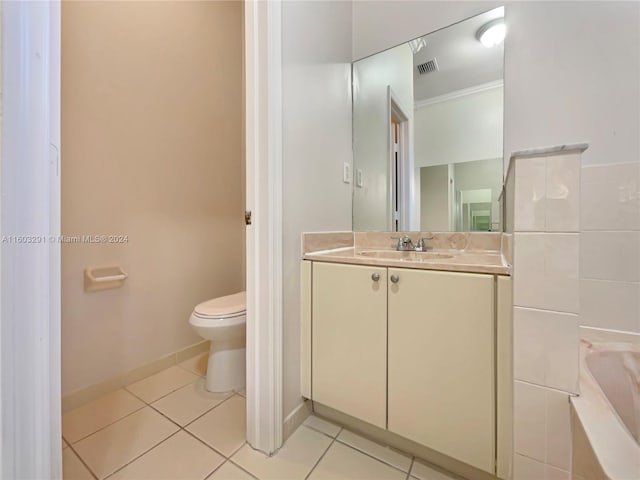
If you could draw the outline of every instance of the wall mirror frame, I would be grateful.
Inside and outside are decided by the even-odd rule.
[[[353,231],[502,231],[499,199],[503,182],[503,91],[504,51],[504,7],[499,7],[352,63],[353,135]]]

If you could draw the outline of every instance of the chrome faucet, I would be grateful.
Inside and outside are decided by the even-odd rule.
[[[397,251],[409,251],[424,252],[428,250],[428,247],[425,242],[434,238],[433,236],[420,238],[417,244],[415,246],[408,234],[400,237],[390,237],[398,241],[396,248]]]
[[[396,239],[398,240],[397,247],[396,246],[397,251],[415,251],[415,247],[411,239],[408,235],[403,235],[405,236],[397,237],[391,237],[392,239]]]

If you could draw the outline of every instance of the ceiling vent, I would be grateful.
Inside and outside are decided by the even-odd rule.
[[[431,73],[436,72],[439,70],[437,62],[438,61],[434,58],[417,66],[420,75],[428,74]]]

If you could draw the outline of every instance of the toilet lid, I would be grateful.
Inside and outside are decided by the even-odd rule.
[[[219,317],[232,316],[246,311],[246,293],[245,291],[222,297],[211,299],[200,304],[195,307],[194,311],[196,315],[204,317]]]

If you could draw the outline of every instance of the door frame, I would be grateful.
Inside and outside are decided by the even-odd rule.
[[[282,261],[283,257],[282,164],[282,6],[280,1],[245,0],[245,91],[246,165],[246,209],[252,212],[252,223],[246,228],[247,262],[247,345],[247,441],[253,448],[270,455],[279,449],[283,441],[283,347],[283,320]]]
[[[2,82],[3,104],[0,228],[3,238],[0,251],[1,270],[0,321],[0,403],[1,407],[0,476],[7,478],[47,478],[58,479],[62,477],[61,441],[60,318],[60,204],[60,1],[45,2],[4,2],[2,6]],[[30,238],[33,244],[16,243],[18,238]]]
[[[399,120],[399,169],[398,173],[400,177],[399,205],[398,231],[413,230],[413,210],[414,174],[412,145],[411,141],[413,124],[412,110],[406,109],[389,84],[387,90],[388,145],[389,165],[389,195],[388,199],[389,207],[388,224],[392,232],[395,230],[394,219],[394,209],[395,173],[392,168],[394,157],[392,137],[392,116]]]

